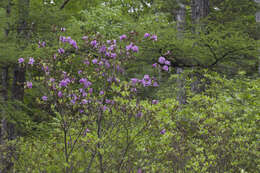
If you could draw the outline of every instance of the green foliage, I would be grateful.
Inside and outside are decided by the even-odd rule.
[[[210,14],[203,22],[204,26],[199,25],[195,34],[190,17],[191,9],[190,0],[179,0],[186,5],[186,26],[181,38],[176,28],[175,15],[179,7],[177,1],[145,0],[109,0],[104,1],[96,0],[71,1],[61,10],[62,0],[56,0],[54,5],[40,0],[31,0],[29,8],[23,11],[27,24],[28,37],[21,37],[17,31],[20,18],[18,0],[12,0],[11,15],[6,15],[7,0],[2,0],[0,4],[0,57],[1,65],[12,65],[20,57],[34,57],[38,63],[47,62],[53,74],[59,81],[63,78],[62,71],[67,71],[71,77],[77,75],[79,69],[87,69],[85,74],[94,84],[93,100],[100,99],[97,91],[106,87],[104,79],[96,72],[94,67],[83,65],[82,59],[101,58],[100,54],[88,45],[92,39],[102,39],[104,43],[108,39],[115,39],[124,33],[130,38],[125,42],[118,41],[117,46],[123,48],[132,41],[138,46],[140,51],[131,59],[124,63],[125,73],[120,79],[123,83],[112,85],[106,94],[115,104],[101,113],[99,103],[95,102],[86,107],[86,116],[75,113],[81,106],[69,106],[70,98],[60,99],[53,97],[56,102],[46,103],[38,98],[47,92],[54,95],[55,91],[45,89],[51,84],[42,77],[44,72],[36,68],[39,64],[33,66],[32,73],[27,73],[26,79],[35,80],[32,90],[26,91],[23,103],[15,100],[0,101],[0,110],[1,128],[4,128],[4,120],[16,127],[18,138],[7,142],[8,134],[2,134],[0,144],[1,158],[14,162],[13,172],[100,172],[101,163],[105,172],[136,172],[140,169],[144,172],[235,172],[260,172],[259,152],[260,82],[257,72],[259,60],[259,31],[254,16],[259,7],[252,1],[242,0],[212,0]],[[153,76],[159,73],[160,88],[139,88],[136,97],[129,92],[130,88],[127,82],[132,77],[140,78],[145,74]],[[151,64],[157,62],[160,55],[171,61],[170,73],[163,73],[153,69]],[[72,36],[80,46],[78,50],[71,49],[71,45],[64,45],[58,41],[58,36]],[[179,81],[180,77],[185,81],[182,89],[186,92],[187,103],[180,105],[175,98],[180,91]],[[54,62],[53,56],[61,46],[67,51]],[[158,41],[152,41],[143,37],[145,33],[158,35]],[[198,93],[191,92],[193,84],[198,81],[202,92]],[[76,83],[70,90],[64,88],[64,93],[78,92],[78,87]],[[38,49],[38,41],[46,41],[47,47]],[[182,67],[185,71],[180,75],[175,74],[176,67]],[[159,99],[159,104],[152,104],[152,99]],[[61,32],[60,27],[65,27],[67,32]],[[82,40],[83,35],[89,36],[87,40]],[[59,112],[59,104],[64,105]],[[4,166],[1,161],[0,170]],[[4,33],[9,29],[9,34]],[[47,63],[41,64],[46,67]],[[219,10],[214,9],[215,5]]]
[[[99,163],[95,154],[97,151],[96,146],[98,142],[102,142],[102,150],[99,150],[103,156],[105,170],[114,172],[120,169],[123,173],[129,169],[135,171],[139,168],[147,172],[239,172],[243,170],[247,172],[255,172],[259,171],[259,159],[256,159],[259,154],[257,140],[259,132],[257,125],[259,120],[260,92],[259,79],[255,80],[249,79],[243,76],[235,80],[229,80],[221,77],[215,74],[206,74],[206,77],[213,83],[204,94],[191,96],[185,106],[180,109],[178,103],[173,99],[160,100],[159,104],[153,105],[147,101],[142,101],[138,107],[136,107],[136,101],[117,97],[115,99],[118,108],[123,105],[125,108],[121,110],[114,109],[105,114],[104,127],[101,140],[97,136],[97,128],[95,123],[89,123],[87,128],[91,131],[84,136],[80,137],[76,148],[73,152],[70,164],[73,168],[72,172],[84,172],[88,167],[93,155],[95,155],[90,172],[98,172]],[[24,140],[19,140],[20,152],[19,160],[15,166],[16,170],[22,171],[27,170],[35,171],[40,169],[43,171],[51,172],[55,169],[60,171],[64,163],[61,159],[62,146],[61,145],[62,138],[59,129],[55,128],[55,123],[51,123],[49,127],[52,131],[49,137],[44,139]],[[143,116],[139,118],[135,116],[136,111],[142,107]],[[166,129],[166,134],[160,134],[161,129]],[[73,141],[77,137],[73,137],[69,141]],[[75,132],[80,129],[74,128]]]

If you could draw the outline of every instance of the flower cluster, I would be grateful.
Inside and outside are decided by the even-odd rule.
[[[154,41],[157,41],[157,35],[152,35],[148,33],[145,33],[144,36],[144,38],[149,38]]]
[[[132,43],[130,43],[130,44],[126,46],[126,50],[128,51],[132,50],[134,52],[138,52],[139,50],[138,46],[137,46]]]
[[[132,86],[136,86],[138,84],[142,84],[143,87],[154,86],[152,87],[157,87],[159,86],[156,80],[154,79],[156,78],[151,78],[150,76],[146,74],[142,79],[132,78],[131,80],[131,84]]]
[[[41,42],[39,40],[38,44],[38,48],[45,47],[46,46],[46,42],[45,41]]]
[[[78,49],[78,48],[77,44],[75,40],[71,39],[71,37],[60,36],[60,39],[59,40],[64,43],[68,43],[73,47],[76,49]]]
[[[167,71],[169,71],[169,67],[171,64],[171,62],[167,60],[166,59],[166,58],[161,56],[160,58],[159,56],[158,63],[155,63],[152,65],[155,69],[155,67],[159,67],[161,65],[162,66],[162,70]]]
[[[32,66],[33,66],[35,61],[33,57],[29,57],[28,64]],[[25,59],[23,58],[19,58],[18,61],[19,64],[21,64],[25,62]]]

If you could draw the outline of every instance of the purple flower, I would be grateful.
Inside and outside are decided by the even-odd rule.
[[[59,48],[58,51],[59,54],[61,54],[65,53],[65,50],[63,48]]]
[[[120,36],[120,40],[122,40],[127,38],[127,36],[125,34]]]
[[[166,133],[166,129],[162,129],[160,132],[160,134],[164,135]]]
[[[137,172],[138,173],[142,173],[142,169],[140,167]]]
[[[71,103],[74,105],[76,102],[76,100],[71,100]]]
[[[157,67],[157,63],[155,63],[151,66],[155,68]]]
[[[144,75],[144,77],[141,81],[144,87],[150,86],[152,83],[151,79],[150,79],[149,75]]]
[[[90,132],[90,131],[87,127],[85,131],[84,130],[84,135],[87,135],[85,134]]]
[[[144,75],[143,79],[145,80],[149,80],[150,79],[149,75]]]
[[[46,96],[42,96],[42,100],[45,101],[49,100],[48,99],[48,97]]]
[[[78,72],[79,76],[82,72],[82,70],[79,70]]]
[[[95,40],[91,41],[90,44],[94,47],[96,47],[97,43],[97,41]]]
[[[70,45],[72,45],[75,49],[79,49],[78,48],[77,44],[75,40],[71,40],[69,41]]]
[[[19,58],[18,60],[18,64],[19,62],[20,64],[24,62],[24,58]]]
[[[147,38],[151,35],[149,33],[145,33],[144,36],[144,38]]]
[[[134,86],[136,83],[138,83],[138,79],[136,78],[132,78],[131,81]]]
[[[92,60],[93,65],[94,64],[97,64],[98,60],[96,58]]]
[[[111,44],[111,40],[107,40],[107,42],[106,40],[107,44]]]
[[[100,66],[102,66],[103,65],[103,61],[101,61],[97,64]]]
[[[117,45],[110,45],[112,46],[108,47],[108,50],[111,51],[115,50],[116,46]]]
[[[56,80],[54,78],[50,78],[50,82],[54,82]]]
[[[100,53],[105,53],[106,51],[106,46],[103,45],[99,50]]]
[[[160,102],[157,100],[152,100],[152,104],[158,104]]]
[[[60,99],[63,95],[61,91],[58,92],[58,96]]]
[[[38,48],[41,48],[41,42],[39,40],[38,44]]]
[[[161,56],[162,57],[159,57],[158,61],[160,64],[164,64],[166,59],[165,58]]]
[[[106,106],[102,106],[102,110],[105,111],[109,108]]]
[[[111,53],[110,56],[111,58],[115,59],[117,55],[116,53]]]
[[[84,84],[84,88],[87,88],[93,84],[85,78],[82,78],[78,81],[83,84]]]
[[[138,46],[135,45],[131,47],[132,51],[134,52],[138,52],[139,49]]]
[[[55,53],[53,56],[54,60],[58,57],[57,56]]]
[[[159,86],[157,82],[155,81],[154,83],[153,81],[153,85],[154,87],[158,87]]]
[[[79,88],[79,92],[81,93],[85,90],[83,88]]]
[[[136,92],[138,90],[135,88],[131,88],[131,92]]]
[[[86,65],[89,65],[90,64],[88,60],[84,60],[84,62],[82,62]]]
[[[85,99],[84,99],[80,102],[83,104],[87,104],[89,102]]]
[[[126,49],[127,51],[131,50],[131,49],[133,45],[133,43],[132,43],[128,45],[127,44]]]
[[[157,36],[155,35],[153,35],[149,38],[151,38],[151,40],[157,41]]]
[[[167,65],[165,65],[161,68],[165,71],[168,71],[169,69]]]
[[[65,32],[66,30],[66,28],[62,27],[61,30],[61,32]]]
[[[91,94],[93,93],[93,88],[90,88],[88,92]]]
[[[67,85],[71,82],[69,78],[68,78],[61,80],[59,84],[60,87],[67,87]]]
[[[116,40],[114,38],[113,43],[114,44],[116,45]]]
[[[104,91],[100,91],[99,95],[104,95]]]
[[[88,36],[84,36],[83,35],[82,40],[87,40],[88,38]]]
[[[81,78],[79,81],[79,82],[84,84],[85,82],[86,84],[87,80],[86,78]]]
[[[107,60],[105,63],[105,67],[108,68],[110,68],[110,64]]]
[[[110,104],[111,102],[111,100],[107,99],[105,100],[106,104]]]
[[[46,42],[44,40],[41,45],[43,46],[41,47],[45,47],[46,46]]]
[[[143,113],[142,115],[142,112],[139,111],[136,115],[136,117],[140,117],[138,118],[142,117]]]
[[[165,65],[171,65],[171,62],[167,60],[165,61]]]
[[[27,82],[27,86],[28,88],[32,88],[32,82]]]
[[[66,37],[62,36],[61,37],[60,35],[59,40],[64,43],[66,42]]]
[[[35,61],[34,58],[30,57],[29,60],[28,64],[33,65]]]

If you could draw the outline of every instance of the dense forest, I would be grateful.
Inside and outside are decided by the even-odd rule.
[[[255,0],[0,0],[0,173],[115,173],[255,173],[260,172],[260,18],[260,0]]]

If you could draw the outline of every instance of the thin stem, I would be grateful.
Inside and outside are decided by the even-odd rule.
[[[97,121],[98,129],[97,133],[99,140],[101,137],[101,128],[102,114],[100,110],[99,116]],[[98,153],[100,168],[100,172],[103,173],[104,173],[103,162],[103,157],[101,153],[100,152],[99,150]],[[98,149],[102,148],[101,147],[101,145],[99,141],[97,145]]]
[[[64,138],[65,152],[65,158],[67,166],[66,164],[65,168],[65,172],[68,173],[69,170],[68,167],[69,162],[67,161],[69,161],[68,158],[67,142],[67,131],[65,126],[64,124],[64,129],[63,130],[64,134]]]

